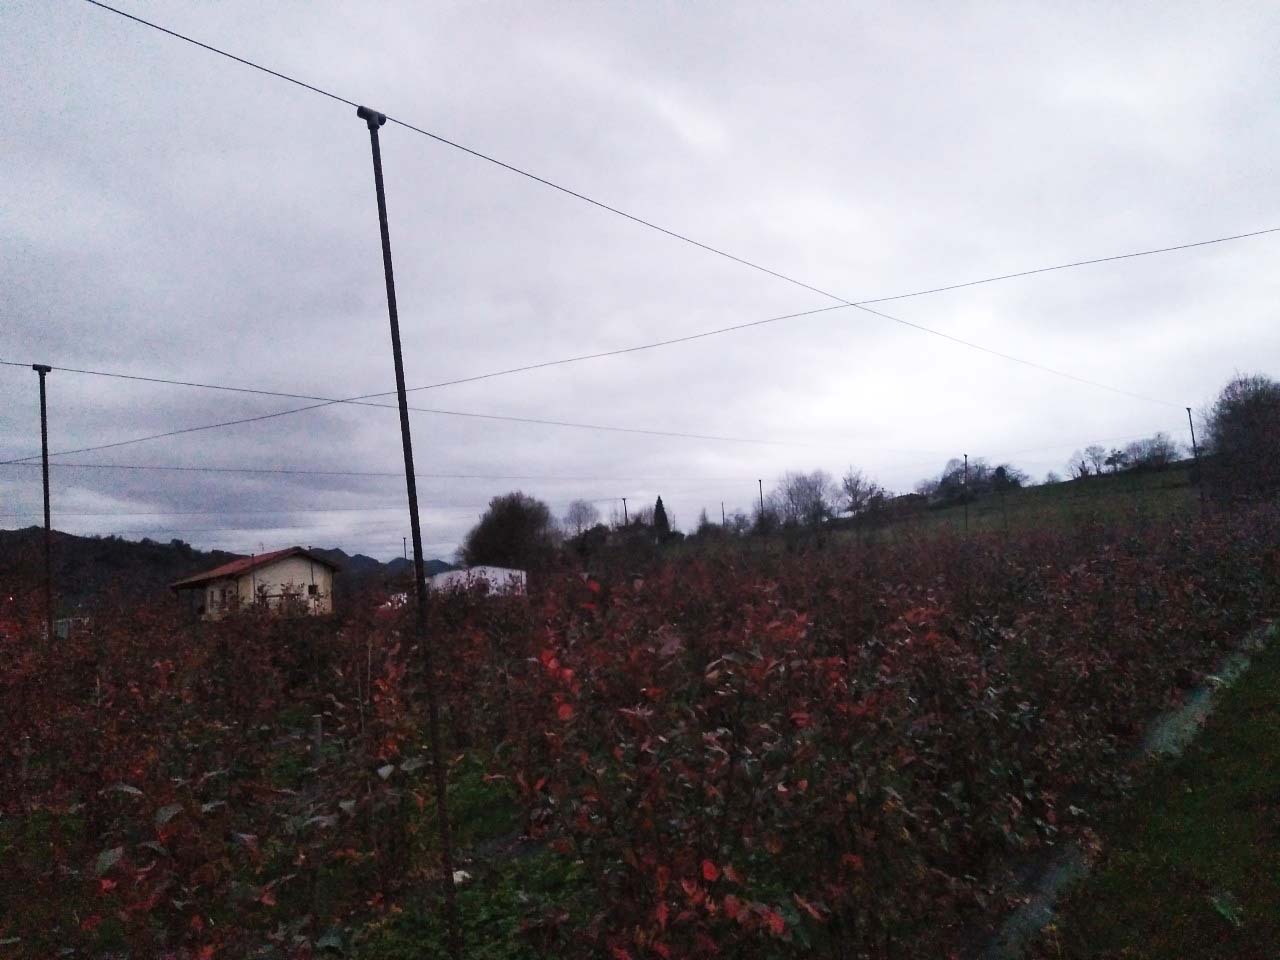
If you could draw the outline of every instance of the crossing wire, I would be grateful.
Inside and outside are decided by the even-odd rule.
[[[403,478],[403,471],[374,471],[206,466],[100,463],[84,463],[57,461],[53,465],[62,468],[121,470],[130,471],[162,471],[212,473],[354,477]],[[620,481],[649,482],[755,482],[756,477],[678,477],[575,475],[427,473],[419,473],[414,474],[419,479],[507,480],[581,482]],[[3,466],[39,467],[39,464],[26,461],[4,461]]]
[[[52,466],[75,469],[259,475],[283,475],[379,478],[403,478],[403,471],[366,471],[295,468],[207,466],[115,463],[94,463],[55,461]],[[691,477],[669,476],[663,477],[641,476],[508,474],[415,473],[418,480],[438,479],[588,482],[697,483],[755,483],[758,478],[753,476]],[[1160,430],[1146,433],[1059,443],[1052,445],[986,454],[987,459],[994,460],[1006,457],[1084,447],[1093,444],[1115,443],[1147,438]],[[37,468],[41,465],[28,459],[0,461],[0,466]],[[894,469],[909,469],[931,465],[935,460],[889,464]],[[955,456],[955,453],[939,453],[940,456]]]
[[[409,406],[410,411],[441,416],[538,425],[682,439],[774,446],[801,447],[814,447],[822,445],[796,441],[703,434],[549,419],[468,412]],[[320,402],[303,407],[166,431],[107,443],[53,452],[48,455],[55,457],[112,449],[159,439],[185,435],[220,428],[269,420],[350,401],[327,399]],[[40,453],[1,461],[0,465],[29,461],[38,458]],[[359,405],[396,409],[394,404],[360,401]]]
[[[795,447],[819,447],[824,445],[797,441],[694,433],[519,416],[481,413],[409,406],[410,411],[433,415],[641,435],[731,443]],[[236,392],[248,392],[301,399],[313,399],[319,402],[285,410],[182,428],[101,444],[54,452],[50,456],[64,456],[116,448],[166,438],[226,427],[275,419],[302,412],[340,404],[396,409],[397,405],[358,398],[326,398],[312,395],[229,387]],[[166,382],[156,378],[145,378],[69,368],[52,368],[66,371],[133,380],[146,379],[152,382]],[[34,460],[39,454],[0,461],[0,466]],[[14,361],[0,360],[0,366],[27,367],[31,365]],[[178,385],[196,385],[173,381],[166,381]],[[928,453],[932,451],[909,451],[917,453]]]
[[[1149,402],[1174,407],[1178,404],[1140,394],[1067,372],[873,309],[869,303],[952,290],[1017,277],[1200,246],[1280,231],[1280,226],[1218,239],[1073,262],[943,286],[874,301],[849,300],[824,289],[631,213],[414,124],[388,115],[388,121],[437,142],[676,240],[835,301],[840,307],[854,308],[917,331],[942,338],[959,345],[1086,385]],[[246,66],[351,107],[359,106],[353,101],[324,89],[96,0],[84,0],[89,4]]]

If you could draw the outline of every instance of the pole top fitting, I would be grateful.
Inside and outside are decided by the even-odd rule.
[[[371,131],[375,130],[384,125],[387,119],[385,115],[364,106],[358,106],[357,111],[357,116],[367,122],[368,127]]]
[[[52,368],[51,366],[42,364],[33,364],[31,368],[42,375],[51,372]]]

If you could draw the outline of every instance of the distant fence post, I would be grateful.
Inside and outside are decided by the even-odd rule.
[[[1203,475],[1194,428],[1191,406],[1186,408],[1192,443],[1194,469],[1202,512],[1205,506],[1205,496]]]
[[[44,599],[46,626],[45,643],[51,647],[54,641],[54,617],[52,579],[50,489],[48,439],[48,428],[46,394],[46,376],[52,369],[49,365],[33,364],[32,368],[38,375],[41,430],[41,454],[43,489],[44,535]]]

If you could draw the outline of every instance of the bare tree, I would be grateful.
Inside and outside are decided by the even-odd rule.
[[[1178,456],[1178,446],[1165,432],[1158,432],[1151,437],[1133,442],[1126,446],[1124,454],[1131,467],[1136,469],[1162,467],[1176,460]]]
[[[868,478],[860,471],[850,467],[841,480],[841,492],[843,496],[843,510],[854,516],[861,515],[887,499],[888,493],[883,487]]]
[[[1101,475],[1107,459],[1108,454],[1105,448],[1097,444],[1092,444],[1085,448],[1084,453],[1084,458],[1092,467],[1094,473]]]
[[[570,503],[563,519],[565,529],[574,536],[579,536],[586,530],[596,525],[600,519],[600,514],[597,508],[589,501],[578,499]]]
[[[829,474],[821,470],[816,470],[808,474],[792,472],[785,473],[778,486],[770,495],[770,503],[784,524],[817,526],[834,514],[841,492]]]

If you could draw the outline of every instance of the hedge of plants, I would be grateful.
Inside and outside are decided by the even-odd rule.
[[[1019,873],[1123,796],[1140,730],[1280,603],[1280,511],[1264,507],[1206,519],[1000,537],[691,554],[635,577],[593,578],[565,570],[536,578],[528,598],[452,597],[433,606],[430,630],[441,695],[467,957],[888,957],[970,955],[1010,906]],[[0,943],[17,957],[402,957],[444,954],[439,853],[429,776],[421,659],[410,623],[382,616],[372,596],[335,622],[242,620],[195,626],[170,609],[103,608],[84,631],[50,645],[33,628],[1,640]]]

